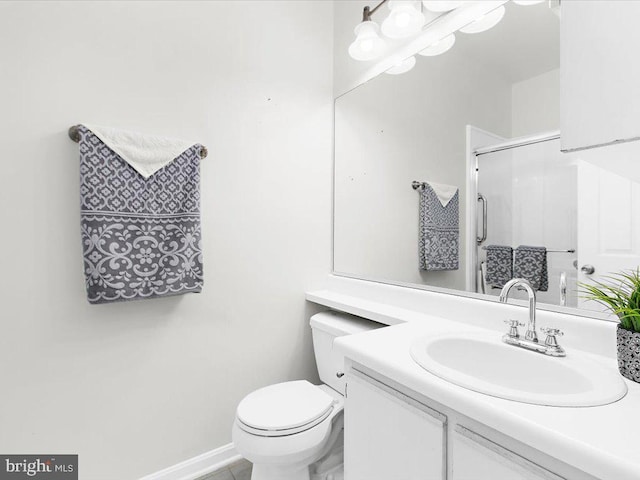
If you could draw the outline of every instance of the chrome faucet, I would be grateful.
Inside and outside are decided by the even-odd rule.
[[[536,329],[536,300],[535,291],[530,282],[525,279],[516,278],[507,282],[502,289],[498,300],[502,303],[507,303],[509,294],[512,288],[518,286],[522,287],[527,291],[529,304],[529,322],[527,326],[527,330],[524,339],[537,343],[538,339]]]
[[[507,303],[508,297],[510,292],[513,287],[522,287],[527,291],[529,303],[529,320],[526,333],[524,339],[520,338],[518,331],[518,326],[525,326],[516,320],[508,320],[504,322],[509,324],[509,332],[503,336],[503,341],[508,344],[531,350],[551,356],[560,357],[566,356],[566,352],[557,342],[556,337],[564,334],[560,330],[553,328],[543,328],[542,330],[547,336],[544,344],[539,344],[536,328],[536,300],[535,291],[528,280],[515,278],[509,281],[503,287],[499,297],[500,303]]]

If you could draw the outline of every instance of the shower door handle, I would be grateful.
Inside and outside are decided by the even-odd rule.
[[[480,201],[482,204],[482,236],[476,238],[477,244],[479,245],[486,240],[487,236],[487,199],[482,194],[478,194],[477,201]]]

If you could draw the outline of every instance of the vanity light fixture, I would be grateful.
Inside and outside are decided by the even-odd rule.
[[[397,63],[392,67],[388,69],[385,73],[396,75],[405,73],[413,69],[416,63],[416,59],[415,56],[411,56]]]
[[[422,56],[436,56],[444,53],[453,47],[456,39],[454,34],[451,34],[438,41],[417,53]]]
[[[461,6],[464,2],[460,0],[423,0],[422,2],[425,8],[433,12],[445,12],[453,10]]]
[[[460,29],[461,32],[470,34],[473,33],[479,33],[488,30],[498,24],[504,16],[506,10],[503,4],[502,5],[493,10]]]
[[[357,25],[355,29],[356,38],[349,48],[349,53],[351,57],[357,60],[364,61],[373,60],[380,57],[384,51],[386,44],[379,34],[380,30],[378,24],[372,21],[368,20]]]
[[[388,0],[384,0],[372,9],[366,5],[363,10],[363,19],[361,23],[356,26],[354,31],[356,38],[348,49],[350,56],[356,60],[365,61],[374,60],[380,57],[386,48],[386,43],[380,35],[380,29],[377,23],[371,20],[371,16]]]
[[[504,5],[510,0],[426,0],[420,1],[382,0],[374,7],[365,7],[363,11],[363,21],[355,28],[356,38],[349,48],[349,53],[352,58],[363,61],[375,61],[366,75],[374,76],[380,73],[400,74],[410,70],[416,65],[415,55],[430,56],[439,55],[449,50],[456,43],[455,32],[475,33],[484,31],[496,25],[503,17],[506,11]],[[380,27],[370,18],[386,2],[391,11]]]
[[[390,11],[389,15],[382,24],[382,33],[389,38],[396,39],[406,38],[416,34],[421,30],[425,22],[425,18],[421,10],[420,3],[416,1],[398,0],[389,0],[388,5]]]

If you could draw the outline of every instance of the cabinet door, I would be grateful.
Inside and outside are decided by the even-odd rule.
[[[564,480],[563,478],[518,455],[478,434],[461,426],[457,425],[453,434],[452,443],[452,480]]]
[[[562,149],[567,150],[608,143],[618,140],[640,137],[640,63],[638,59],[638,46],[640,42],[640,29],[637,25],[637,20],[640,16],[640,2],[623,0],[593,1],[562,1],[561,36],[561,123]]]
[[[446,440],[446,417],[438,412],[367,376],[358,372],[351,372],[347,379],[347,395],[345,403],[345,480],[443,480],[446,476],[445,444]]]

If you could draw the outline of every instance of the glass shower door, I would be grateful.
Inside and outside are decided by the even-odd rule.
[[[491,295],[498,295],[501,290],[486,284],[482,268],[486,258],[485,245],[502,245],[514,247],[522,245],[547,247],[548,290],[536,292],[540,302],[558,305],[577,306],[576,283],[577,277],[575,268],[577,237],[577,170],[569,155],[561,153],[559,138],[478,155],[478,192],[487,199],[487,238],[478,248],[477,252],[479,277],[478,290]],[[522,293],[515,296],[526,299]]]

